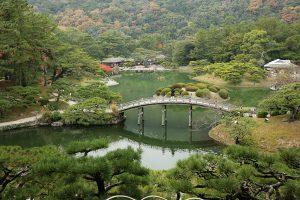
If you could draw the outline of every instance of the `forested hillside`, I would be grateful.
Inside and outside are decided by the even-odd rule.
[[[76,27],[93,35],[110,30],[120,30],[126,34],[135,37],[145,34],[158,33],[163,33],[169,39],[182,38],[196,32],[200,28],[206,28],[215,25],[226,25],[240,22],[246,20],[252,20],[262,16],[277,16],[290,23],[296,19],[300,9],[299,0],[175,0],[141,0],[137,1],[125,0],[105,0],[101,1],[95,0],[84,1],[78,0],[66,0],[62,1],[54,0],[28,0],[37,10],[48,13],[54,17],[60,26],[69,26]]]

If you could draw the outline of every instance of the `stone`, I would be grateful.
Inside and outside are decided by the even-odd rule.
[[[63,122],[53,122],[52,121],[51,126],[55,127],[59,127],[64,125]]]

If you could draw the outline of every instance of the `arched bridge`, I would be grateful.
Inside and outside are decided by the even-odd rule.
[[[145,106],[154,105],[162,105],[162,121],[161,125],[163,126],[166,124],[167,118],[166,119],[167,111],[167,105],[188,105],[189,107],[189,125],[191,128],[192,124],[192,106],[197,106],[215,109],[220,110],[225,112],[229,112],[235,107],[228,105],[222,104],[222,103],[210,100],[205,100],[200,98],[182,97],[151,97],[149,98],[143,98],[125,103],[124,103],[117,105],[118,109],[119,112],[122,113],[128,110],[135,109],[133,108],[137,108],[139,109],[138,118],[138,124],[139,124],[143,123],[144,119],[144,108]],[[108,109],[108,113],[112,113],[112,109]]]
[[[151,105],[183,105],[198,106],[216,109],[221,110],[226,112],[230,112],[232,110],[233,106],[231,106],[211,101],[198,98],[194,98],[176,97],[173,98],[169,97],[151,97],[149,98],[143,98],[125,103],[119,104],[118,107],[118,111],[120,112],[124,112],[124,111],[136,108],[143,107]]]

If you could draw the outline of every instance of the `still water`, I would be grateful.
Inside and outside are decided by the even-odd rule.
[[[167,111],[167,126],[161,126],[161,106],[149,106],[144,109],[145,115],[145,122],[143,126],[137,125],[137,110],[130,110],[125,113],[126,117],[124,124],[112,127],[65,127],[55,128],[49,127],[29,128],[0,133],[0,145],[19,145],[26,148],[51,144],[63,147],[72,141],[105,137],[110,139],[111,143],[108,149],[100,150],[90,153],[93,156],[102,155],[109,151],[119,148],[125,148],[129,146],[142,149],[142,164],[152,169],[168,169],[174,167],[178,160],[186,158],[190,155],[196,153],[213,153],[220,152],[223,146],[213,140],[208,136],[208,132],[213,122],[218,121],[219,114],[212,110],[200,108],[194,108],[193,113],[193,128],[188,128],[188,107],[184,106],[168,106]],[[167,72],[169,73],[123,74],[113,78],[121,84],[112,88],[113,90],[122,94],[124,102],[145,97],[153,96],[156,89],[160,87],[164,87],[177,82],[193,82],[186,73]]]

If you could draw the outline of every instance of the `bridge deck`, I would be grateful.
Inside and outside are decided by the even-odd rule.
[[[221,110],[226,112],[230,112],[233,108],[233,106],[226,105],[219,102],[215,102],[198,98],[194,98],[176,97],[173,98],[169,97],[153,97],[149,98],[144,98],[137,100],[132,101],[125,103],[119,104],[118,107],[118,111],[121,112],[132,109],[145,106],[154,105],[191,105],[204,107],[216,109]],[[108,112],[112,112],[109,108]]]

